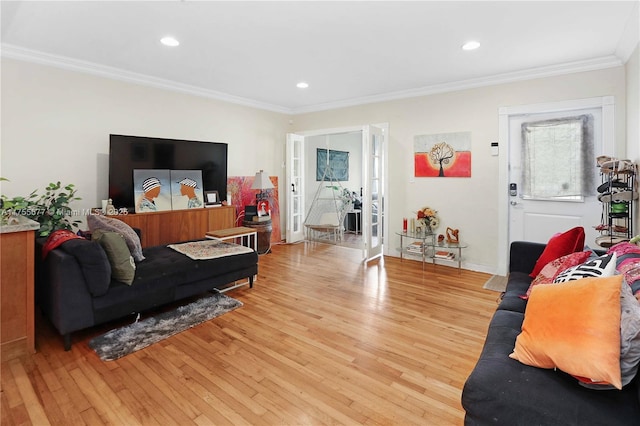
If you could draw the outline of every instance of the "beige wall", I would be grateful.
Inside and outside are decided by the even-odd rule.
[[[44,188],[49,182],[75,183],[83,200],[74,206],[79,209],[100,206],[99,200],[107,198],[109,133],[224,142],[229,144],[228,172],[230,176],[254,175],[261,168],[271,175],[282,175],[283,150],[282,142],[288,129],[288,116],[199,97],[177,93],[19,61],[2,59],[2,140],[0,160],[0,176],[8,178],[12,182],[2,184],[2,193],[10,196],[27,194],[34,189]]]
[[[108,134],[113,133],[228,142],[229,146],[229,175],[253,175],[258,168],[280,177],[281,197],[284,183],[283,157],[285,133],[387,122],[390,126],[388,220],[392,231],[400,227],[403,216],[409,216],[421,206],[429,205],[439,210],[442,220],[441,231],[447,226],[460,229],[462,238],[469,243],[464,263],[469,268],[493,272],[497,263],[497,230],[507,224],[497,223],[498,192],[507,189],[498,187],[498,157],[490,156],[490,142],[498,140],[498,109],[502,107],[610,95],[616,98],[617,155],[624,155],[624,138],[638,133],[636,124],[626,129],[626,102],[625,77],[624,67],[528,81],[293,116],[259,110],[217,101],[14,60],[2,59],[2,142],[0,160],[0,175],[9,178],[12,182],[2,184],[1,192],[10,196],[27,193],[52,181],[76,184],[83,199],[75,208],[97,207],[107,193],[108,159]],[[469,130],[472,134],[472,178],[413,178],[413,135],[449,132]],[[626,68],[626,75],[637,71],[638,51]],[[392,238],[387,242],[393,255],[398,242]],[[638,108],[637,93],[629,108]],[[285,201],[281,199],[281,211],[285,212]]]
[[[472,269],[494,272],[497,264],[498,249],[497,236],[499,227],[506,227],[507,223],[498,223],[498,192],[507,188],[498,188],[498,157],[490,155],[490,143],[498,140],[498,109],[502,107],[586,98],[609,95],[615,97],[616,107],[617,150],[624,151],[625,125],[625,72],[623,66],[609,69],[500,85],[448,93],[313,113],[295,116],[293,126],[296,131],[302,131],[385,122],[389,123],[390,142],[389,147],[389,210],[388,214],[390,239],[387,244],[391,254],[397,254],[398,238],[393,232],[401,227],[402,217],[412,215],[418,208],[428,205],[438,210],[442,221],[440,233],[448,226],[460,229],[460,236],[470,245],[465,254],[465,265]],[[415,135],[451,132],[470,131],[472,135],[472,178],[413,178],[413,139]],[[506,141],[500,141],[503,148]]]

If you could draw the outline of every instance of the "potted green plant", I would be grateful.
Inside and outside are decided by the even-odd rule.
[[[12,215],[17,214],[21,215],[36,221],[40,224],[40,228],[37,234],[42,237],[50,235],[54,230],[65,229],[72,230],[79,227],[80,220],[70,220],[73,213],[69,203],[82,199],[76,196],[77,190],[73,184],[69,184],[64,186],[58,181],[47,186],[44,194],[38,195],[37,190],[32,191],[28,196],[17,196],[10,199],[3,194],[0,198],[2,203],[1,207],[2,211],[2,224],[8,223]],[[0,180],[7,181],[7,178],[0,178]]]
[[[0,196],[0,224],[3,225],[11,224],[13,218],[26,209],[34,202],[37,197],[35,189],[31,194],[26,197],[22,196],[18,196],[10,198],[4,195],[4,194]],[[0,177],[0,181],[10,181],[3,177]]]

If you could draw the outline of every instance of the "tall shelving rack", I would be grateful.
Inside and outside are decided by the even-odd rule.
[[[600,171],[602,183],[598,190],[598,197],[602,204],[602,220],[600,228],[601,235],[595,242],[602,247],[609,247],[619,242],[630,240],[634,235],[633,225],[637,195],[636,181],[637,171],[637,165],[630,163],[631,165],[622,169],[615,167],[608,168],[602,167]]]

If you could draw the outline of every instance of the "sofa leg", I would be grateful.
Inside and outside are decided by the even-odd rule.
[[[249,280],[250,288],[253,288],[254,281],[254,277],[253,275],[249,277]]]
[[[63,335],[64,349],[65,351],[69,351],[71,349],[72,343],[71,337],[71,333],[66,333],[68,334]]]

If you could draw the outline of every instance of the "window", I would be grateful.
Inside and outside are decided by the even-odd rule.
[[[529,199],[563,201],[583,201],[584,197],[593,193],[592,183],[594,175],[593,115],[582,115],[575,117],[570,117],[534,122],[527,122],[522,124],[522,138],[523,144],[522,157],[522,190],[523,198]]]

